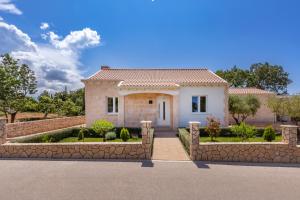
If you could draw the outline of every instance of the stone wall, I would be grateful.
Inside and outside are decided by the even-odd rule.
[[[151,159],[153,138],[153,129],[151,129],[151,122],[145,121],[147,122],[142,122],[142,142],[120,142],[112,143],[114,142],[82,143],[26,143],[7,143],[0,145],[0,158],[37,158],[60,159]]]
[[[191,149],[194,149],[193,152],[190,150],[192,160],[219,161],[228,161],[251,162],[267,162],[296,163],[300,163],[300,147],[297,143],[297,126],[287,125],[283,125],[282,130],[283,142],[268,142],[246,143],[242,142],[238,143],[203,143],[195,142],[191,143]],[[196,138],[197,133],[192,131],[192,130],[196,130],[199,124],[191,121],[190,126],[192,127],[190,135],[194,135],[195,141],[199,141],[199,137]]]
[[[73,126],[80,125],[85,123],[85,117],[83,116],[77,116],[75,117],[67,117],[50,119],[33,121],[16,123],[6,124],[6,130],[8,139],[9,138],[28,135],[33,134],[50,131],[53,130],[70,127]]]

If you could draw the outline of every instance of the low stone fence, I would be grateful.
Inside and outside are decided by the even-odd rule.
[[[281,142],[256,142],[222,143],[199,143],[199,122],[190,122],[190,155],[192,160],[217,161],[228,161],[251,162],[266,162],[273,163],[271,162],[290,163],[300,163],[300,146],[297,146],[297,126],[287,125],[281,125],[283,141]]]
[[[151,159],[152,153],[153,133],[153,129],[151,129],[151,122],[147,121],[142,121],[142,142],[105,142],[83,143],[85,142],[77,143],[11,143],[5,142],[5,132],[1,128],[1,124],[6,124],[0,120],[0,140],[4,144],[0,144],[0,158],[37,158],[60,159]]]
[[[73,126],[80,125],[85,123],[85,116],[76,116],[74,117],[67,117],[50,119],[33,121],[25,122],[21,122],[6,124],[6,130],[8,139],[9,138],[23,136],[44,132],[50,131],[53,130],[65,128]]]

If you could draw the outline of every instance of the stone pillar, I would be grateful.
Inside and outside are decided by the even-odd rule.
[[[297,144],[297,132],[298,126],[292,125],[281,125],[282,131],[282,141],[292,146],[296,146]]]
[[[6,120],[7,119],[0,119],[0,144],[2,144],[6,143],[6,141],[7,133],[5,132]]]
[[[149,121],[141,121],[142,135],[142,145],[144,146],[146,155],[146,159],[151,159],[152,147],[152,140],[151,136],[152,137],[150,132],[151,128],[151,123],[153,122]]]
[[[191,160],[196,160],[197,156],[197,152],[199,147],[199,132],[200,122],[189,122],[190,132],[190,156]]]

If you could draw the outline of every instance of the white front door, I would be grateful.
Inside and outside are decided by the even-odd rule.
[[[158,111],[157,124],[159,126],[170,126],[170,98],[166,96],[159,96],[157,100]]]

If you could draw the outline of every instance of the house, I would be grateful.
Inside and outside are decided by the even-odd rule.
[[[231,95],[235,95],[242,96],[251,95],[257,97],[260,102],[260,107],[255,115],[256,116],[251,116],[247,118],[245,122],[251,124],[258,125],[266,126],[264,125],[273,124],[276,120],[276,116],[268,106],[267,104],[269,98],[277,96],[276,95],[276,94],[272,92],[255,88],[229,88],[229,94]],[[234,120],[230,115],[229,118],[229,124],[235,124]]]
[[[100,71],[99,71],[87,79],[83,80],[85,87],[86,115],[86,123],[89,127],[96,119],[106,119],[112,122],[117,126],[136,127],[140,127],[140,120],[151,120],[154,127],[169,127],[174,129],[178,127],[186,127],[189,121],[199,121],[205,126],[207,116],[213,116],[218,118],[223,126],[228,126],[228,83],[211,71],[207,69],[117,69],[106,66],[102,66]]]

